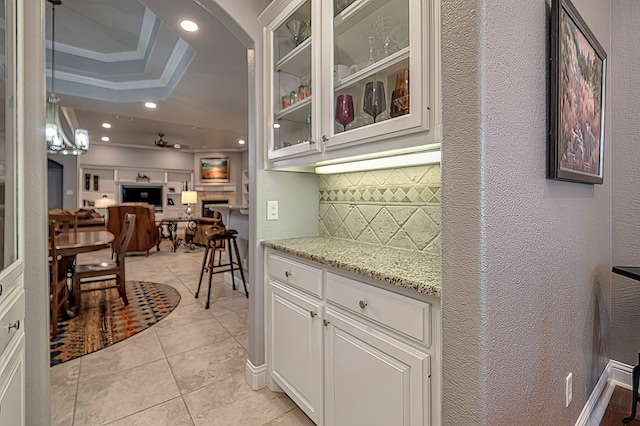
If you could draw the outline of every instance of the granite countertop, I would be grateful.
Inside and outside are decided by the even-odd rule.
[[[315,236],[263,241],[261,245],[292,255],[366,277],[382,281],[392,285],[412,290],[422,294],[440,297],[441,282],[440,265],[440,257],[436,255],[426,254],[414,251],[393,248],[322,236]]]

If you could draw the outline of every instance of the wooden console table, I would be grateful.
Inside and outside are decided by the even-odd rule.
[[[640,379],[640,352],[638,355],[638,364],[633,368],[632,377],[632,404],[630,416],[623,418],[622,423],[630,423],[636,416],[636,411],[638,400],[638,391]],[[613,266],[612,272],[625,277],[638,281],[640,281],[640,267],[633,267]]]

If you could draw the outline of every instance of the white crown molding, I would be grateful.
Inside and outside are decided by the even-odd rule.
[[[191,47],[183,39],[178,39],[170,56],[160,77],[155,79],[145,79],[133,81],[115,82],[99,78],[80,75],[64,71],[55,71],[56,80],[69,82],[116,91],[140,89],[146,89],[163,88],[167,87],[174,75],[179,73],[181,77],[188,67],[188,65],[181,67],[182,62],[190,52]],[[51,78],[51,71],[47,69],[47,78]],[[191,60],[193,60],[194,54]]]
[[[155,23],[160,19],[147,8],[145,9],[138,38],[137,47],[135,51],[118,52],[110,53],[103,53],[68,45],[58,42],[54,43],[56,52],[61,52],[87,59],[108,63],[112,63],[139,60],[143,60],[146,52],[152,40],[153,30]],[[51,51],[52,45],[50,40],[46,40],[46,46]]]

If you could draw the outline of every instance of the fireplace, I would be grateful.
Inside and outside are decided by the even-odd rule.
[[[213,211],[215,211],[217,206],[224,205],[222,206],[228,207],[229,203],[229,199],[219,199],[217,200],[202,200],[202,206],[201,217],[213,217]]]

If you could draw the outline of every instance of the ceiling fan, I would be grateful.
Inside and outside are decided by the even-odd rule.
[[[155,145],[160,147],[176,149],[187,149],[190,147],[188,146],[183,144],[175,143],[169,143],[162,138],[166,135],[162,132],[160,132],[159,134],[158,132],[159,139],[154,141]]]

